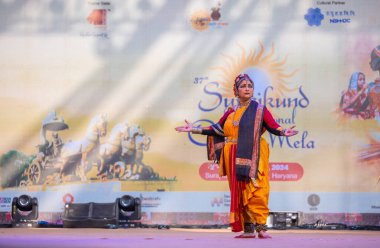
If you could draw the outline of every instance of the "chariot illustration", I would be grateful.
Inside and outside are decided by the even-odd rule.
[[[25,186],[47,184],[58,184],[72,181],[107,180],[115,179],[120,180],[160,180],[159,174],[154,172],[153,168],[143,162],[143,153],[149,150],[151,142],[151,138],[145,134],[143,128],[136,124],[129,124],[127,121],[114,125],[108,137],[107,132],[108,121],[106,115],[98,115],[92,118],[88,125],[86,132],[82,139],[74,141],[70,140],[64,142],[61,137],[62,131],[69,129],[69,125],[53,111],[44,118],[40,131],[40,141],[37,147],[37,152],[28,158],[18,173],[17,179],[11,179],[16,182],[7,182],[6,185]],[[89,176],[91,171],[95,171],[95,175]],[[107,141],[101,142],[102,138]]]
[[[83,140],[73,141],[70,140],[64,144],[58,132],[68,129],[70,127],[64,122],[63,118],[58,118],[55,112],[50,112],[42,122],[42,125],[40,133],[40,143],[38,146],[38,152],[33,160],[28,167],[25,173],[27,177],[27,184],[40,184],[50,180],[54,177],[55,181],[61,182],[67,180],[67,177],[73,177],[78,178],[82,181],[86,181],[85,172],[88,167],[89,159],[96,150],[99,145],[99,140],[107,134],[107,121],[106,116],[102,115],[95,116],[90,122]],[[48,140],[47,135],[49,131],[51,134],[51,140]]]

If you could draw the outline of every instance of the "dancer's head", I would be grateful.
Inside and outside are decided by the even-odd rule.
[[[240,74],[235,78],[234,87],[234,93],[235,97],[237,97],[241,100],[243,101],[248,100],[253,97],[254,85],[254,84],[250,77],[246,74]]]

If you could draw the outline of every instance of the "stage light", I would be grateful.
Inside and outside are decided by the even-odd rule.
[[[38,202],[37,198],[29,196],[30,195],[22,195],[18,197],[14,197],[12,201],[12,227],[33,227],[37,226],[38,212]]]
[[[135,198],[131,196],[127,195],[125,195],[120,198],[117,198],[116,202],[117,202],[119,210],[119,225],[136,226],[141,224],[137,221],[141,219],[141,202],[140,198]]]
[[[301,214],[300,212],[270,212],[267,219],[267,223],[268,228],[275,229],[279,229],[283,230],[285,229],[297,227],[299,225]]]

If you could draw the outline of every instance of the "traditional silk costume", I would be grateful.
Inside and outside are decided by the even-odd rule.
[[[217,124],[213,125],[202,130],[202,134],[208,135],[208,153],[209,159],[213,159],[218,161],[220,166],[219,173],[221,177],[227,175],[231,194],[230,223],[233,232],[253,232],[255,228],[258,232],[262,230],[266,231],[266,222],[269,211],[268,207],[269,189],[269,147],[266,141],[260,136],[267,130],[276,135],[281,135],[280,126],[276,123],[271,114],[264,106],[255,101],[250,101],[249,105],[235,108],[229,108]]]

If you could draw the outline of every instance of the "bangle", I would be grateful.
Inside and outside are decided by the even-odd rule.
[[[283,136],[285,136],[286,129],[284,129],[280,131],[280,135]]]
[[[193,127],[191,131],[193,134],[201,134],[202,132],[202,128],[200,127]]]

